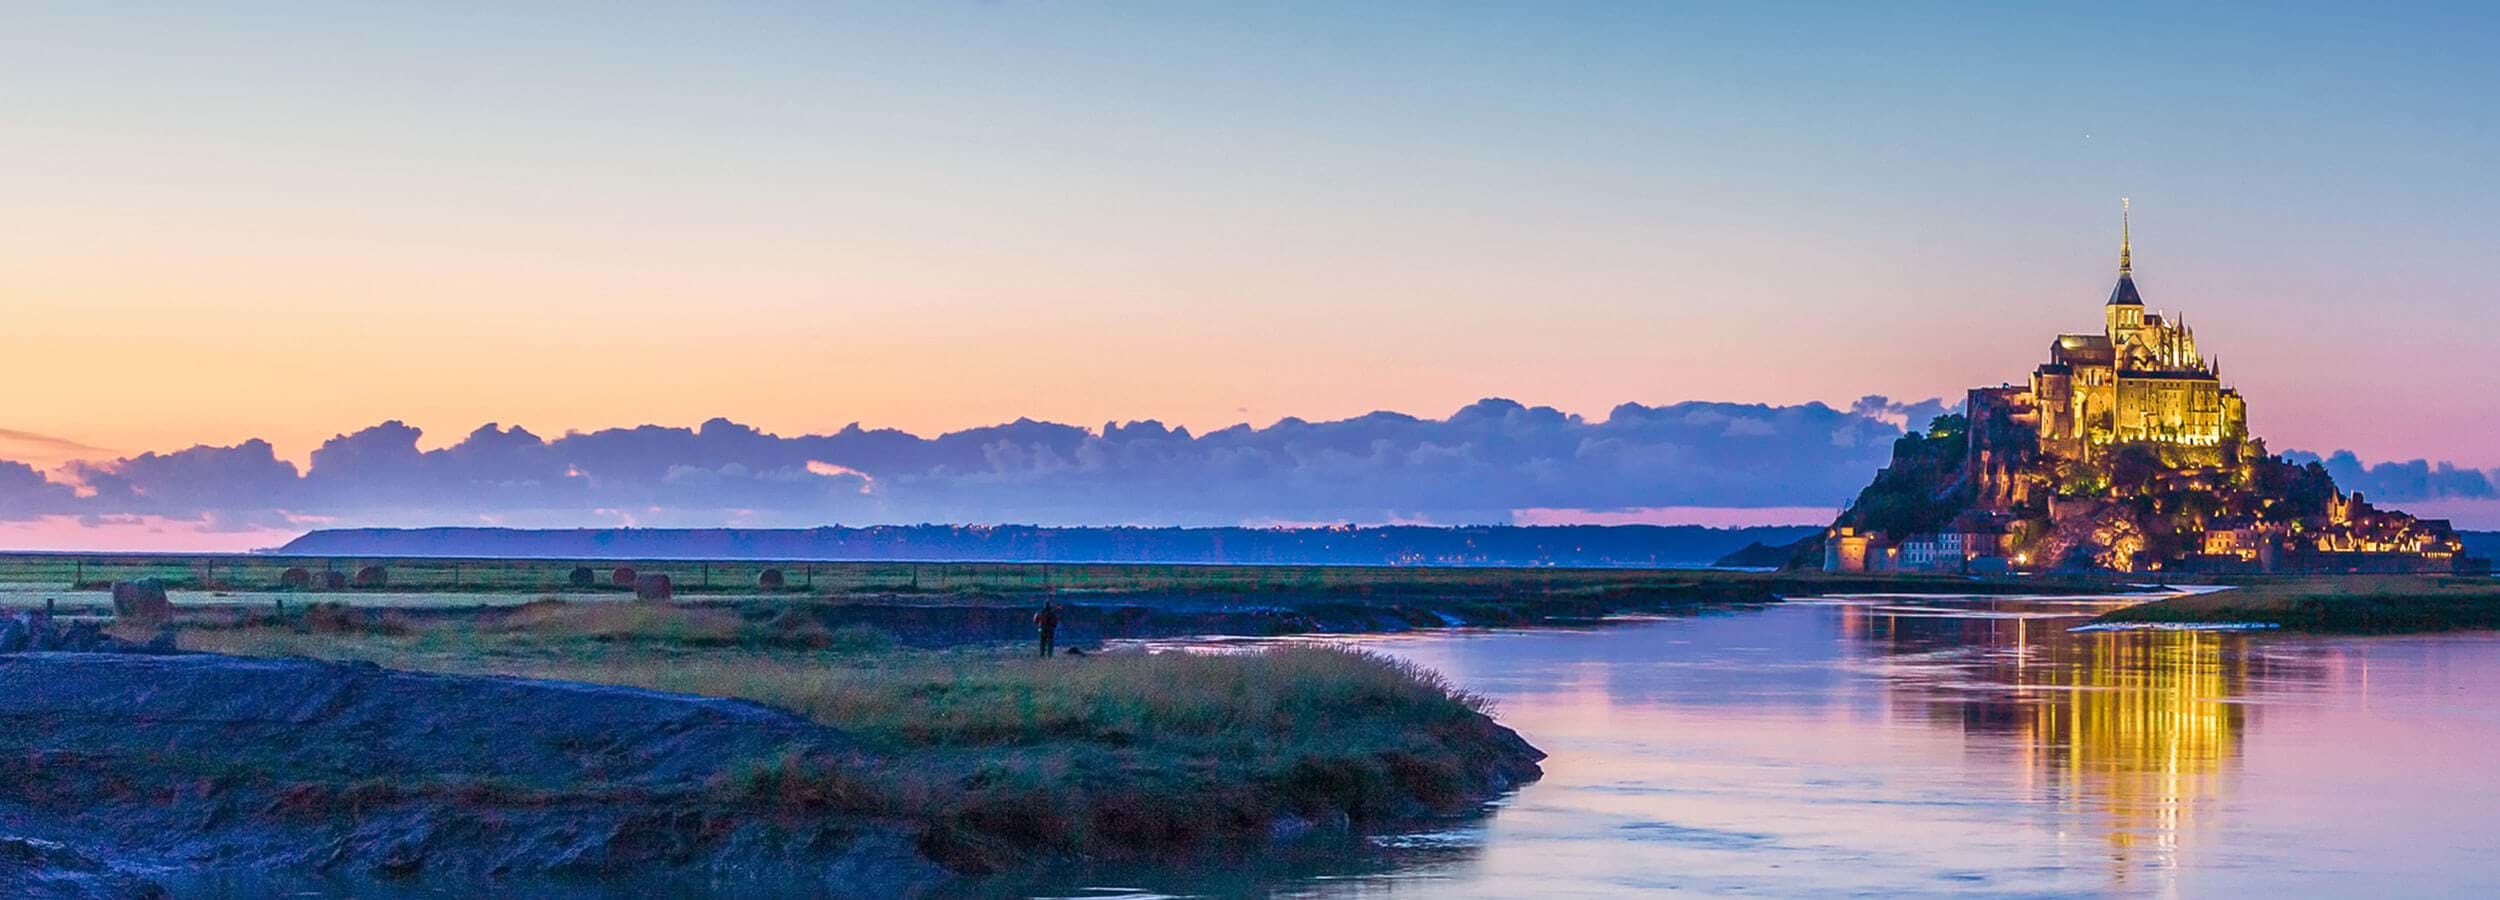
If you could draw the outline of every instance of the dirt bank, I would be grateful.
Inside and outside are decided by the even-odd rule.
[[[634,875],[692,869],[724,873],[792,863],[823,872],[828,893],[889,897],[940,880],[945,873],[916,852],[908,825],[838,816],[779,822],[748,814],[717,788],[740,763],[792,754],[840,759],[847,744],[837,732],[755,704],[622,688],[514,679],[437,676],[314,661],[25,653],[0,659],[0,832],[49,847],[124,880],[202,869],[305,874],[343,880],[471,882],[537,877]]]

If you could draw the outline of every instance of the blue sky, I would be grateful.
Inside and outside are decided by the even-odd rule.
[[[0,446],[0,455],[48,468],[76,445],[101,458],[260,438],[300,465],[323,440],[388,419],[413,423],[439,448],[491,420],[546,433],[728,417],[782,434],[827,433],[853,421],[929,434],[1028,417],[1082,423],[1151,418],[1199,429],[1395,410],[1433,417],[1493,395],[1600,419],[1617,404],[1703,400],[1777,404],[1933,397],[2023,377],[2056,331],[2093,329],[2114,268],[2118,197],[2135,198],[2138,276],[2151,306],[2184,312],[2276,446],[2500,467],[2500,373],[2485,358],[2500,327],[2500,111],[2499,14],[2478,5],[1593,4],[1001,4],[57,5],[14,9],[0,41],[0,165],[15,173],[0,209],[0,292],[15,326],[0,336],[0,379],[57,386],[11,402],[0,429],[50,440]],[[151,348],[95,365],[95,341]]]

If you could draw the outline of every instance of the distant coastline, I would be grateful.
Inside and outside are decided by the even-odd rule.
[[[1785,545],[1821,531],[1820,525],[1713,527],[1690,525],[1483,526],[1245,527],[1191,528],[909,525],[796,529],[522,529],[477,527],[329,529],[313,531],[268,553],[293,556],[834,561],[876,561],[1336,565],[1653,567],[1703,567],[1751,544]]]

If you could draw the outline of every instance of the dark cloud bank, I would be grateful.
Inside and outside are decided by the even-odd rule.
[[[833,434],[778,436],[719,418],[692,429],[648,425],[543,438],[520,428],[481,427],[450,447],[420,452],[418,429],[391,421],[326,441],[302,472],[262,441],[71,464],[61,480],[18,463],[0,462],[0,521],[56,515],[168,517],[226,530],[316,525],[721,526],[771,527],[916,522],[1183,525],[1306,522],[1506,523],[1521,509],[1619,510],[1666,506],[1838,508],[1882,465],[1902,427],[1946,411],[1939,400],[1900,405],[1878,395],[1841,409],[1817,403],[1790,406],[1691,402],[1655,407],[1624,403],[1600,421],[1491,398],[1437,420],[1383,412],[1328,423],[1286,419],[1264,429],[1241,425],[1197,435],[1149,421],[1086,428],[1027,420],[928,437],[851,426]],[[2347,452],[2324,460],[2340,480],[2382,499],[2493,496],[2486,473],[2417,461],[2364,467]]]

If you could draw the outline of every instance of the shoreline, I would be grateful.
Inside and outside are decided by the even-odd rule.
[[[1540,776],[1543,753],[1435,674],[1397,667],[1355,651],[1286,648],[1246,658],[1124,652],[1036,661],[1024,656],[1035,604],[1063,602],[1062,646],[1094,648],[1118,640],[1586,625],[1624,614],[1682,614],[1763,606],[1793,595],[1854,593],[1995,594],[2127,591],[2107,580],[1860,577],[1677,570],[1460,590],[1444,585],[1211,592],[1065,590],[1019,594],[867,593],[684,598],[689,602],[524,600],[494,605],[360,607],[356,591],[282,592],[285,605],[211,601],[174,607],[185,655],[0,654],[0,745],[17,768],[0,785],[0,841],[58,878],[8,889],[81,884],[139,891],[164,873],[201,864],[273,890],[316,881],[519,888],[535,879],[728,877],[759,872],[849,871],[836,896],[907,896],[1067,864],[1127,860],[1216,864],[1275,851],[1359,844],[1358,838],[1484,814],[1488,804]],[[1201,682],[1317,692],[1293,705],[1242,711],[1190,707],[1166,694]],[[625,757],[670,774],[656,782],[614,775]],[[1282,736],[1231,735],[1238,721],[1274,721]],[[649,717],[710,717],[733,724],[649,726]],[[873,702],[823,690],[826,682],[865,684]],[[1141,715],[1139,702],[1185,705]],[[589,747],[598,759],[558,764]]]
[[[1435,674],[1360,651],[1292,647],[1250,657],[1130,653],[1037,661],[1012,650],[827,650],[716,647],[702,635],[725,610],[617,604],[537,615],[668,615],[635,634],[530,627],[510,648],[584,638],[518,674],[499,674],[501,650],[431,656],[450,630],[409,637],[317,617],[255,655],[26,652],[0,659],[0,849],[30,861],[0,880],[0,892],[39,896],[146,896],[175,871],[278,890],[400,887],[499,892],[600,881],[629,883],[797,878],[816,895],[911,896],[1081,861],[1223,865],[1261,854],[1328,847],[1485,812],[1487,804],[1540,776],[1544,754]],[[869,698],[814,695],[826,678],[872,681]],[[247,626],[186,636],[234,640]],[[705,680],[704,668],[726,666],[732,681]],[[1244,688],[1273,700],[1233,701]]]

